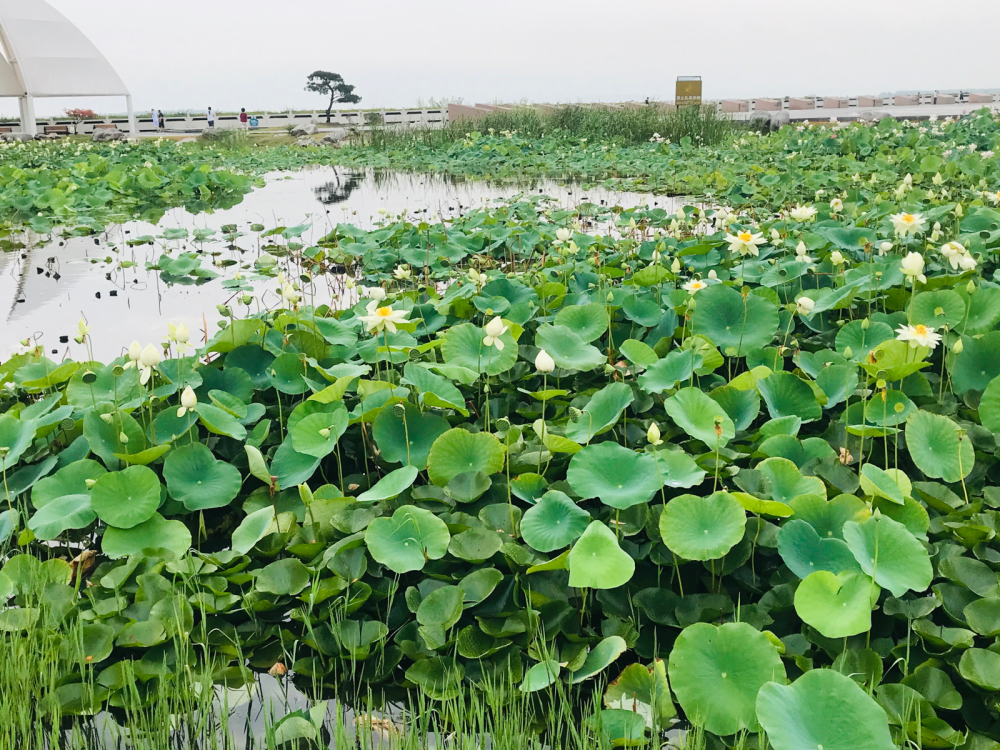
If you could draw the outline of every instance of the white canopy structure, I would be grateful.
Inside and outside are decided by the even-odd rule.
[[[22,133],[37,134],[37,125],[34,109],[34,97],[121,96],[126,98],[131,134],[137,133],[130,92],[104,56],[77,27],[44,0],[0,0],[0,43],[6,56],[0,55],[0,97],[15,97],[19,98]]]

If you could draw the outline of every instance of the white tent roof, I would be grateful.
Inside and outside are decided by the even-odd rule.
[[[129,94],[127,87],[107,60],[80,30],[44,0],[0,0],[0,40],[7,53],[7,61],[0,55],[0,96],[20,96],[29,95],[39,97],[77,96],[125,96]]]

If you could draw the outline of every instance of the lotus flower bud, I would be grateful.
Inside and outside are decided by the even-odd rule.
[[[952,348],[953,354],[960,354],[964,350],[964,346],[963,342],[960,337],[956,342]]]
[[[491,319],[486,325],[485,330],[486,335],[493,338],[498,338],[504,331],[504,326],[501,318],[498,316]]]
[[[129,348],[128,352],[128,356],[131,361],[135,362],[139,360],[142,352],[142,348],[137,341],[133,341]]]
[[[536,370],[540,373],[550,373],[555,369],[555,365],[554,361],[548,353],[544,349],[540,349],[537,356],[536,355],[535,364]]]
[[[708,273],[708,278],[713,280],[717,279],[717,274],[715,270],[711,269]]]
[[[676,274],[680,272],[682,267],[678,259],[675,258],[672,262],[671,267],[671,271]]]
[[[198,402],[197,397],[193,389],[189,386],[187,386],[182,393],[181,398],[181,403],[184,408],[189,409],[194,409]]]
[[[162,357],[160,352],[154,345],[150,343],[141,351],[139,359],[140,364],[144,367],[153,367],[161,363]]]
[[[328,428],[323,428],[319,430],[319,432],[320,436],[325,439],[329,437],[330,433],[330,429]]]
[[[845,348],[843,356],[847,359],[851,359],[853,357],[853,353],[852,349],[849,346]]]
[[[121,444],[126,445],[129,441],[128,437],[127,436],[124,432],[120,432],[119,437],[119,441]]]
[[[868,330],[870,326],[870,319],[867,318],[862,321],[861,326],[863,330]]]
[[[657,424],[654,422],[650,424],[647,433],[647,439],[650,444],[654,445],[658,445],[662,444],[661,434]]]

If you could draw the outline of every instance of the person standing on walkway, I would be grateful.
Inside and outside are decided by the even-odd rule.
[[[208,107],[207,112],[207,123],[209,128],[215,128],[215,116],[212,107]]]
[[[240,123],[240,127],[245,130],[249,130],[249,118],[245,108],[241,108],[241,112],[239,118]]]
[[[159,115],[159,111],[154,107],[151,111],[151,117],[153,126],[155,130],[159,130],[159,121],[160,123]]]

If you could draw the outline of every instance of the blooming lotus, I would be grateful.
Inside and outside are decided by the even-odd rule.
[[[739,253],[742,256],[750,255],[755,256],[759,256],[759,246],[764,244],[768,241],[763,237],[763,233],[753,233],[747,230],[743,230],[734,235],[726,235],[725,240],[730,244],[730,251]]]
[[[406,265],[402,265],[395,268],[393,273],[394,278],[401,281],[405,281],[410,279],[412,274],[411,269]]]
[[[708,286],[704,281],[695,279],[687,282],[681,287],[692,295]]]
[[[792,219],[798,222],[805,222],[809,221],[815,217],[817,213],[817,209],[811,206],[803,206],[799,205],[792,209],[789,214]]]
[[[918,346],[924,346],[933,350],[941,340],[941,335],[935,332],[935,328],[926,326],[922,324],[915,325],[901,325],[897,330],[897,339],[901,341],[907,341],[912,349]]]
[[[390,333],[396,333],[396,324],[408,322],[407,313],[403,311],[393,310],[391,306],[377,307],[377,301],[373,299],[367,306],[367,314],[358,318],[365,324],[368,332],[376,335],[384,329]]]
[[[571,239],[572,235],[572,230],[565,228],[559,228],[556,232],[556,238],[559,243],[564,243]]]
[[[835,198],[830,201],[830,205],[831,211],[835,213],[839,213],[843,211],[844,205],[842,200],[838,198]]]
[[[924,264],[924,260],[921,254],[916,252],[911,252],[901,261],[901,272],[915,284],[918,279],[922,283],[926,283],[926,277],[923,273]]]
[[[504,350],[504,344],[500,337],[508,330],[508,327],[503,325],[502,320],[498,315],[488,322],[484,329],[486,335],[483,340],[483,344],[488,347],[495,346],[498,351]]]
[[[847,261],[839,250],[836,250],[831,253],[830,258],[831,263],[838,266],[843,264]]]
[[[923,231],[927,227],[927,223],[921,214],[901,213],[892,215],[891,214],[890,219],[898,236],[905,236],[909,234],[916,234]]]
[[[796,312],[801,315],[807,315],[811,314],[815,306],[815,301],[808,297],[803,296],[796,300]]]

